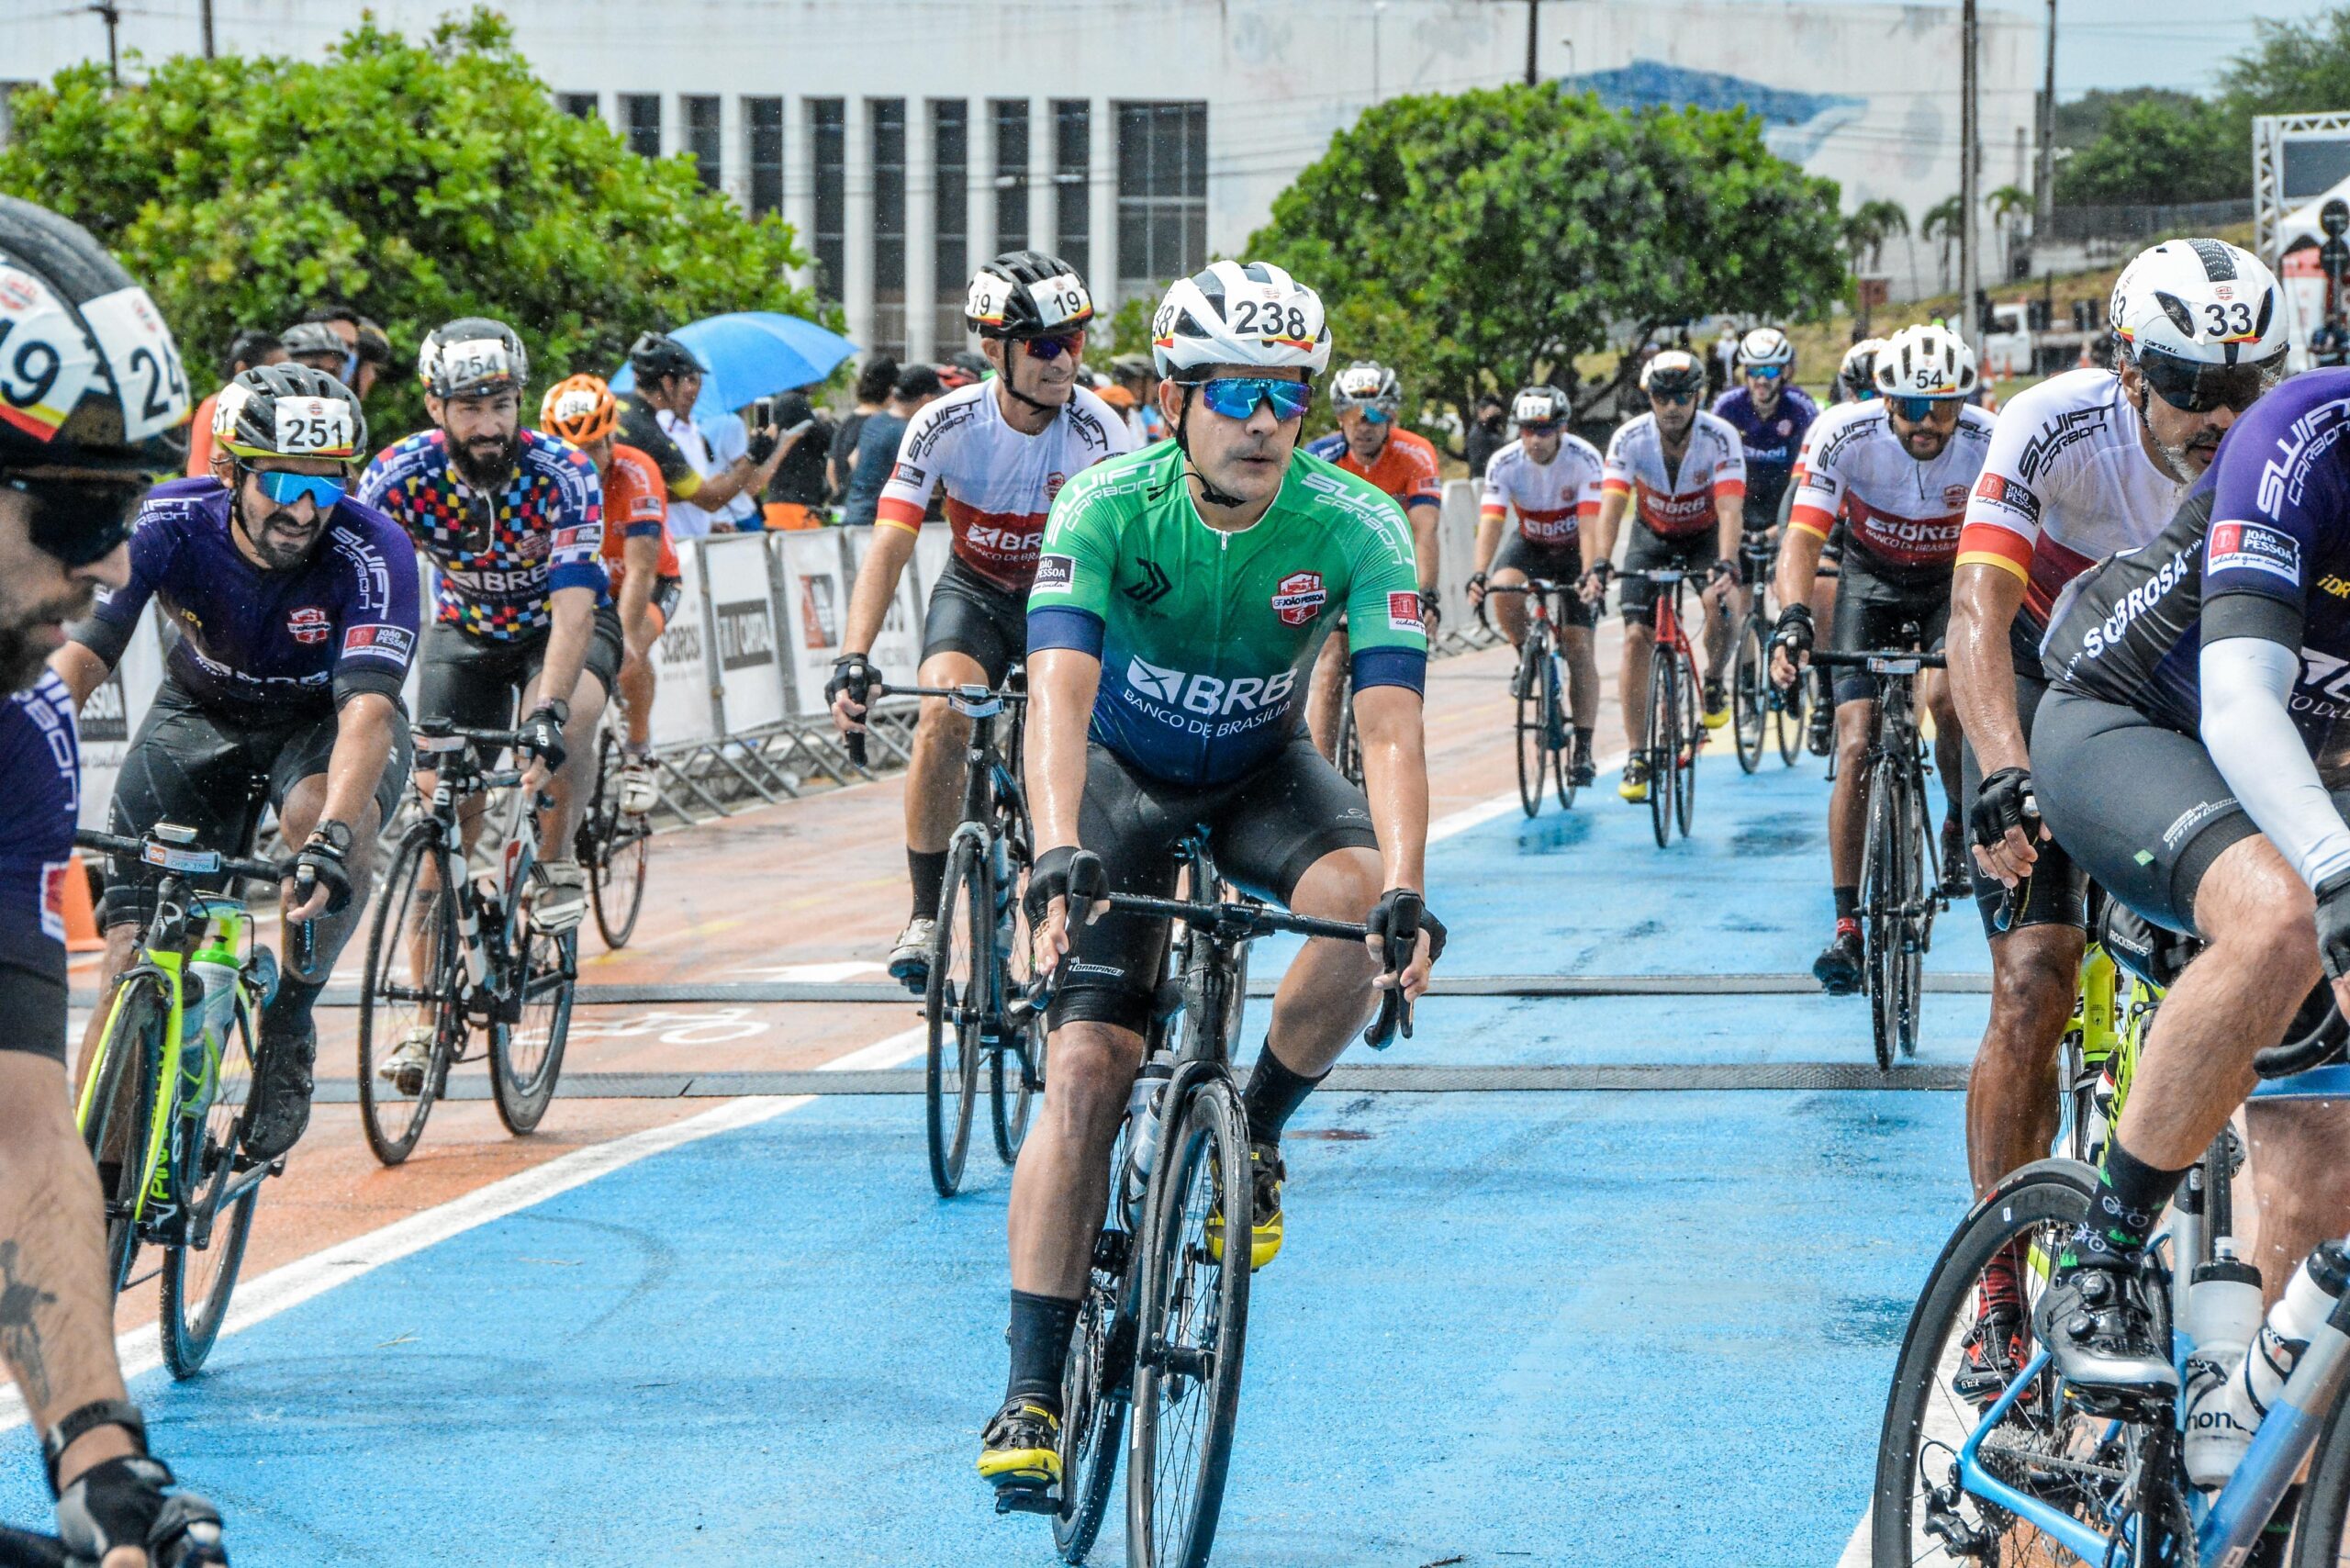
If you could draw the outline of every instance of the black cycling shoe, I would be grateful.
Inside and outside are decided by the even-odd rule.
[[[1058,1506],[1056,1493],[1062,1475],[1059,1450],[1060,1420],[1058,1414],[1035,1397],[1022,1396],[1007,1399],[982,1433],[983,1451],[978,1462],[979,1473],[995,1488],[998,1513],[1016,1511],[1050,1512]]]
[[[297,1025],[274,1023],[265,1012],[253,1110],[242,1138],[244,1152],[257,1162],[269,1162],[287,1154],[302,1136],[310,1118],[314,1064],[318,1043],[315,1025],[306,1017]]]
[[[1946,817],[1942,825],[1940,845],[1942,880],[1939,891],[1946,901],[1956,902],[1971,895],[1972,884],[1968,870],[1972,863],[1963,825],[1957,817]]]
[[[1596,769],[1589,741],[1578,738],[1569,773],[1571,786],[1578,789],[1589,786],[1595,781]]]
[[[2057,1372],[2081,1403],[2099,1412],[2129,1405],[2169,1406],[2179,1392],[2176,1368],[2155,1343],[2150,1314],[2133,1273],[2112,1268],[2081,1267],[2057,1272],[2034,1309],[2033,1327]]]
[[[1840,920],[1831,941],[1815,961],[1812,971],[1829,995],[1851,995],[1861,989],[1865,953],[1856,920]]]
[[[1833,711],[1831,707],[1824,703],[1816,703],[1811,711],[1808,722],[1807,747],[1812,756],[1827,757],[1833,748]]]
[[[2028,1333],[2024,1315],[2017,1305],[2002,1302],[1986,1309],[1963,1339],[1960,1367],[1952,1383],[1953,1391],[1978,1412],[1988,1408],[2006,1391],[2028,1359]]]

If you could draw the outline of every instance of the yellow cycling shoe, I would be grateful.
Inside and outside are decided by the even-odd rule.
[[[1621,799],[1631,803],[1642,803],[1647,801],[1650,790],[1647,760],[1643,757],[1634,756],[1628,759],[1623,766],[1617,791]]]
[[[1262,1269],[1277,1256],[1284,1241],[1281,1188],[1286,1173],[1277,1145],[1251,1144],[1253,1219],[1250,1264],[1252,1272]],[[1224,1256],[1224,1224],[1220,1184],[1213,1210],[1204,1225],[1211,1258],[1220,1264]]]
[[[1703,720],[1706,728],[1712,730],[1721,729],[1729,722],[1730,716],[1729,700],[1722,683],[1718,679],[1707,679],[1704,685],[1704,699],[1707,706]]]
[[[1058,1416],[1047,1407],[1028,1398],[1009,1399],[987,1426],[982,1435],[983,1450],[977,1465],[981,1478],[991,1484],[999,1493],[1045,1493],[1058,1485],[1063,1472],[1058,1445],[1061,1428]]]

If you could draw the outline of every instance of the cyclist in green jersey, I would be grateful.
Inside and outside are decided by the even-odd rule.
[[[1071,1327],[1107,1196],[1113,1143],[1144,1052],[1167,927],[1093,902],[1104,890],[1169,895],[1180,839],[1204,827],[1223,875],[1301,913],[1367,923],[1416,950],[1394,983],[1382,974],[1377,944],[1307,943],[1273,1000],[1270,1035],[1245,1091],[1254,1170],[1252,1267],[1267,1263],[1281,1244],[1280,1131],[1370,1014],[1378,984],[1420,994],[1442,931],[1431,919],[1427,943],[1397,916],[1400,895],[1421,890],[1428,807],[1420,700],[1427,655],[1412,532],[1395,502],[1365,480],[1295,449],[1315,375],[1326,367],[1331,343],[1318,297],[1273,265],[1221,262],[1173,286],[1153,321],[1159,401],[1174,437],[1072,476],[1053,506],[1029,602],[1028,788],[1040,852],[1029,885],[1042,961],[1058,966],[1044,1110],[1023,1146],[1010,1202],[1011,1374],[1006,1401],[985,1430],[979,1472],[998,1488],[1046,1493],[1059,1481],[1060,1385]],[[1302,728],[1307,673],[1339,613],[1346,613],[1368,796],[1321,757]],[[1088,919],[1070,929],[1070,902],[1087,906]]]

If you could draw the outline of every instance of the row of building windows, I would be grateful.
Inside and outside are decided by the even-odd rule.
[[[1046,241],[1081,273],[1091,275],[1093,104],[1081,99],[1049,102],[1050,211],[1032,211],[1032,108],[1028,99],[987,100],[985,184],[975,179],[972,105],[964,99],[928,100],[926,121],[910,123],[907,99],[867,99],[862,174],[870,181],[874,340],[880,348],[903,348],[908,320],[906,264],[909,136],[927,136],[933,180],[931,221],[936,342],[959,339],[964,287],[974,260],[972,192],[986,193],[978,231],[992,240],[989,253]],[[1206,256],[1206,104],[1196,102],[1111,103],[1114,129],[1118,288],[1123,296],[1199,268]],[[822,297],[838,300],[845,271],[850,154],[845,98],[803,99],[811,217],[809,243]],[[785,98],[757,95],[742,99],[746,204],[754,217],[782,209],[786,185]],[[719,97],[686,95],[679,142],[708,188],[721,189],[724,153]],[[617,127],[632,150],[650,158],[663,155],[663,96],[623,93],[617,95]],[[582,118],[602,118],[600,95],[565,92],[557,96],[564,110]]]

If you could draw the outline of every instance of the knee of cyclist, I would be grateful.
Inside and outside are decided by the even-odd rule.
[[[2009,1025],[1999,1036],[2038,1053],[2043,1047],[2052,1050],[2070,1017],[2077,989],[2075,967],[2045,955],[2030,955],[1995,966],[1993,1011]]]
[[[2282,897],[2244,904],[2221,924],[2206,931],[2211,945],[2211,956],[2226,954],[2272,977],[2277,990],[2291,990],[2297,1002],[2322,971],[2311,900]]]
[[[1081,1121],[1099,1120],[1099,1114],[1123,1107],[1141,1062],[1141,1041],[1128,1033],[1094,1023],[1070,1023],[1056,1033],[1050,1046],[1053,1087],[1062,1092],[1064,1110]]]
[[[946,700],[939,698],[921,699],[917,715],[917,738],[958,746],[967,738],[969,722],[955,711]]]

